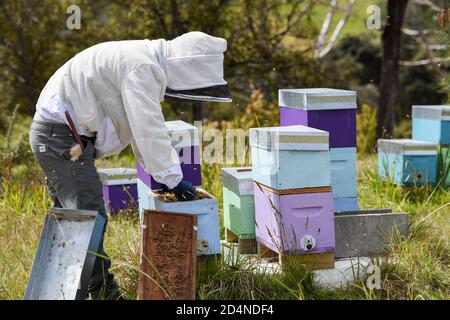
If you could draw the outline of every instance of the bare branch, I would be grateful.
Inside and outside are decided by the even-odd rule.
[[[438,7],[440,6],[435,5],[432,1],[428,0],[415,0],[415,3],[421,5],[427,6],[428,7],[434,11],[436,11],[438,12],[442,9]]]
[[[319,52],[316,52],[316,58],[322,58],[330,52],[335,44],[343,28],[350,17],[356,0],[350,0],[347,6],[346,11],[344,16],[338,23],[332,35],[330,40],[327,45],[323,50],[319,50]]]
[[[412,7],[413,13],[413,20],[418,28],[419,34],[418,36],[425,46],[428,58],[420,63],[424,63],[427,59],[432,66],[436,73],[441,73],[441,71],[439,67],[435,57],[434,56],[433,51],[430,47],[430,45],[428,41],[428,37],[423,33],[423,28],[421,24],[420,19],[417,18],[417,7],[415,6]]]
[[[297,10],[297,7],[302,3],[299,1],[293,5],[292,9],[287,18],[286,27],[283,31],[279,32],[276,36],[276,38],[278,38],[282,37],[288,33],[289,33],[292,28],[293,27],[298,24],[303,17],[310,11],[314,4],[314,1],[310,1],[306,7],[296,15],[295,19],[294,20],[294,16]]]
[[[332,22],[334,14],[337,8],[337,0],[331,0],[330,6],[323,22],[320,33],[319,33],[316,45],[315,56],[319,57],[323,46],[324,46],[328,32]]]
[[[400,65],[410,67],[427,65],[439,63],[450,61],[450,57],[446,57],[448,58],[441,58],[425,59],[413,61],[400,61]]]
[[[427,35],[432,33],[431,31],[426,29],[421,31],[408,28],[403,27],[402,29],[402,33],[411,36],[419,36],[420,33]]]

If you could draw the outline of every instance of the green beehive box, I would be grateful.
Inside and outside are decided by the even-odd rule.
[[[224,223],[226,230],[228,240],[231,240],[229,238],[237,237],[239,240],[244,239],[255,239],[255,229],[254,206],[252,174],[251,167],[231,167],[231,168],[222,168],[223,199]]]

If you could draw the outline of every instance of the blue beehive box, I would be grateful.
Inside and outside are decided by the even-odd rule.
[[[413,106],[412,112],[413,122],[413,139],[432,142],[434,143],[446,145],[450,144],[450,104],[445,106]]]
[[[358,198],[356,197],[351,197],[349,198],[334,198],[333,201],[334,212],[339,212],[358,211],[359,209]]]
[[[148,209],[160,211],[166,211],[170,212],[192,214],[197,215],[197,255],[210,255],[221,254],[220,234],[220,230],[218,212],[218,203],[217,199],[201,190],[205,197],[199,200],[180,202],[175,201],[171,202],[162,200],[158,190],[152,190],[146,185],[138,179],[137,182],[139,202],[139,208],[141,223],[142,226],[143,213],[144,209]]]
[[[388,140],[380,139],[378,142],[378,167],[379,175],[384,179],[390,179],[396,184],[404,184],[408,185],[413,184],[423,185],[428,183],[432,184],[436,184],[437,168],[437,144],[429,142],[407,139],[400,139]]]
[[[330,148],[331,171],[332,191],[333,191],[334,207],[335,211],[358,211],[357,188],[356,165],[356,148]]]
[[[253,170],[253,180],[276,190],[322,187],[331,185],[330,159],[329,144],[329,136],[328,132],[300,125],[293,126],[258,128],[254,128],[250,129],[250,138],[251,154]]]
[[[334,148],[330,150],[331,172],[331,177],[333,193],[333,198],[352,198],[357,196],[356,173],[356,148]]]

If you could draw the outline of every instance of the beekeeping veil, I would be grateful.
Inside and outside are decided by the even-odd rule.
[[[223,69],[224,53],[227,47],[227,43],[225,39],[211,36],[201,32],[189,32],[170,41],[165,41],[163,57],[167,81],[167,86],[165,97],[170,100],[197,101],[220,102],[231,102],[231,96],[226,81],[224,80]]]

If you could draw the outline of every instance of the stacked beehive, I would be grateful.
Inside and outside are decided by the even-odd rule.
[[[437,178],[439,179],[443,177],[446,178],[445,185],[450,187],[450,173],[447,171],[450,167],[450,105],[443,105],[441,106],[413,106],[412,112],[413,122],[413,139],[421,140],[439,144],[440,146],[442,158],[442,162],[439,166],[440,170],[444,169]]]
[[[334,207],[334,211],[354,211],[358,210],[356,175],[356,113],[357,109],[356,92],[344,90],[321,88],[317,89],[285,89],[279,90],[280,126],[302,125],[326,131],[330,133],[330,147],[331,173]]]
[[[412,185],[435,184],[448,174],[445,169],[450,167],[450,154],[449,150],[450,142],[450,106],[413,106],[412,110],[413,124],[413,139],[391,139],[393,140],[381,139],[378,142],[378,167],[379,175],[385,180],[390,179],[396,184]],[[450,175],[447,175],[446,185],[450,185]],[[442,159],[438,158],[439,148],[441,149]]]
[[[199,255],[213,255],[221,253],[220,238],[220,231],[218,213],[218,200],[211,195],[204,192],[197,200],[186,202],[179,202],[167,197],[162,194],[161,185],[155,181],[151,175],[147,173],[141,163],[137,161],[137,183],[141,224],[143,220],[143,213],[144,209],[148,209],[169,212],[194,214],[197,215],[197,223],[198,227],[197,238],[197,251]],[[200,147],[199,142],[199,133],[197,128],[183,121],[170,121],[165,123],[169,130],[169,134],[172,140],[172,145],[179,154],[181,167],[184,179],[190,181],[194,186],[201,187]]]
[[[178,119],[177,121],[171,121],[165,122],[172,140],[172,145],[178,153],[180,158],[181,167],[184,179],[190,181],[193,186],[201,186],[201,174],[199,136],[198,128]],[[137,170],[137,176],[140,182],[141,182],[149,188],[153,190],[157,190],[161,189],[161,185],[155,181],[153,177],[145,171],[144,167],[138,160],[136,164]]]
[[[253,190],[252,171],[252,167],[231,167],[222,169],[223,201],[224,224],[225,230],[225,240],[232,243],[238,242],[239,253],[252,253],[256,252],[255,230],[254,203]]]
[[[108,168],[106,169],[99,169],[98,172],[103,185],[103,195],[106,212],[112,214],[130,208],[136,208],[138,204],[137,203],[138,197],[137,192],[136,169],[130,168]]]
[[[335,235],[334,231],[333,197],[331,189],[329,136],[327,132],[303,126],[287,126],[285,127],[259,128],[250,129],[250,141],[253,169],[256,234],[259,253],[263,254],[268,251],[280,254],[281,258],[292,255],[309,260],[309,266],[315,268],[334,268]]]

